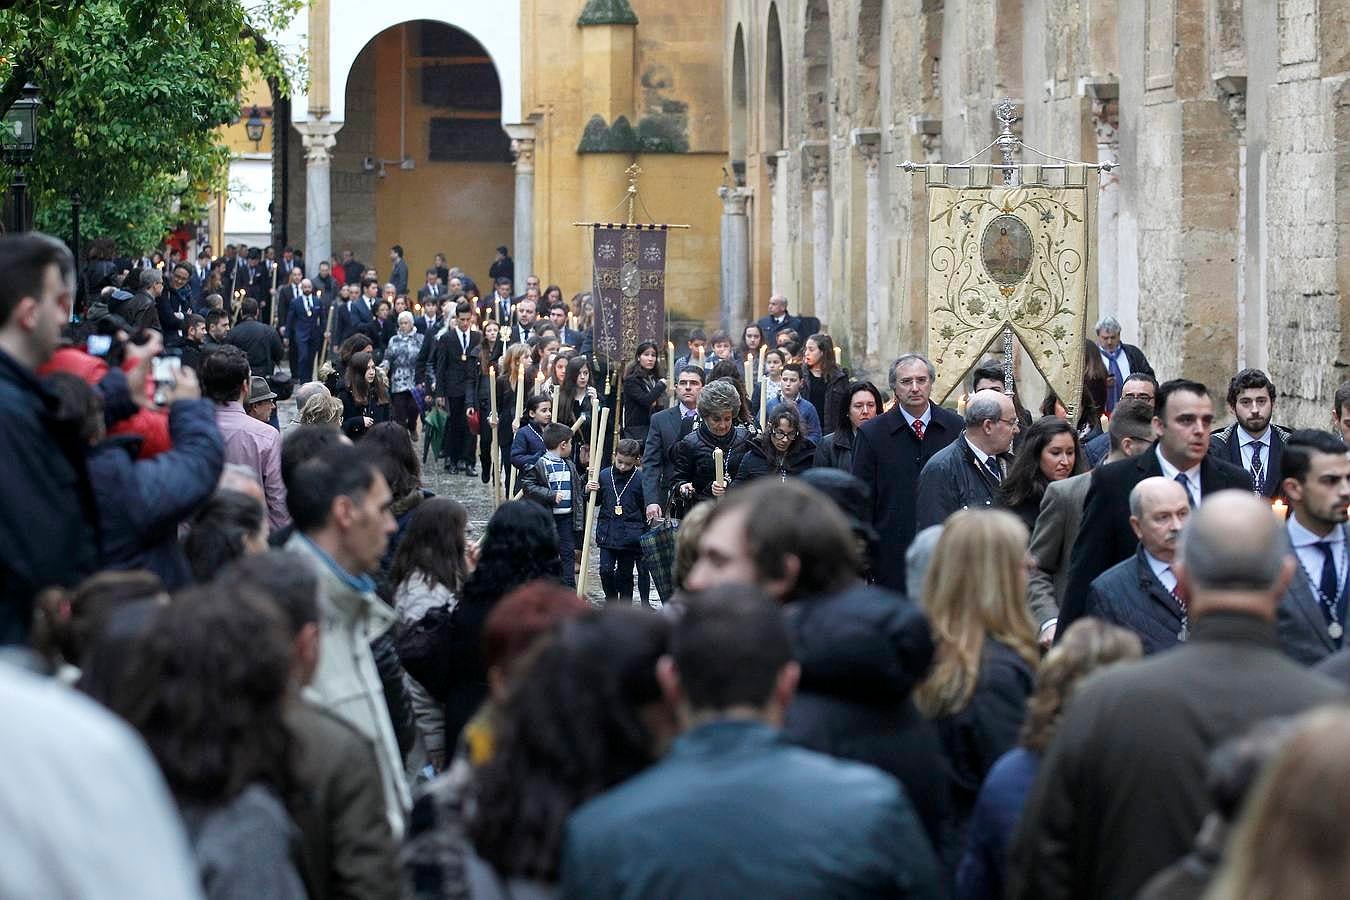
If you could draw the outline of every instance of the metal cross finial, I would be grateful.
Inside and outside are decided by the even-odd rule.
[[[1014,151],[1019,142],[1011,127],[1018,119],[1014,102],[1009,98],[1003,98],[995,105],[995,114],[1001,125],[1001,131],[995,142],[1003,156],[1003,175],[1005,185],[1014,185],[1016,170],[1014,159]]]
[[[638,177],[642,171],[639,165],[635,162],[625,170],[628,177],[627,198],[628,213],[627,218],[627,224],[635,224],[635,206],[638,192],[637,183]]]

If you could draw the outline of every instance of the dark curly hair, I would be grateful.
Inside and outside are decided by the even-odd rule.
[[[611,608],[562,623],[555,636],[540,641],[523,660],[509,698],[497,711],[494,728],[496,755],[478,771],[475,784],[476,813],[469,825],[476,851],[503,876],[557,881],[564,826],[569,815],[581,804],[648,767],[656,758],[655,740],[641,717],[641,707],[661,700],[655,673],[657,660],[668,650],[669,626],[665,618],[629,608]]]
[[[287,627],[273,605],[250,589],[199,587],[180,592],[173,603],[159,611],[138,644],[126,677],[112,690],[108,705],[140,732],[177,800],[210,806],[226,803],[252,784],[263,783],[285,797],[291,741],[282,717],[292,665]]]

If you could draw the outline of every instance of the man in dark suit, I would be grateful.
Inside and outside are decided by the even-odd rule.
[[[319,261],[317,274],[312,280],[316,295],[323,301],[331,304],[337,295],[340,280],[333,277],[330,264],[327,260]]]
[[[1135,897],[1145,882],[1188,852],[1212,803],[1206,787],[1209,756],[1218,745],[1270,717],[1293,715],[1320,704],[1344,701],[1346,692],[1339,685],[1297,665],[1280,653],[1275,631],[1275,611],[1296,567],[1267,504],[1248,491],[1220,493],[1195,511],[1183,534],[1176,572],[1181,592],[1187,597],[1192,634],[1183,646],[1138,662],[1111,667],[1078,687],[1040,767],[1010,847],[1007,897],[1022,900]]]
[[[645,497],[649,500],[646,510],[646,518],[650,522],[661,517],[663,505],[668,502],[674,466],[671,451],[677,442],[690,433],[697,418],[696,405],[704,383],[704,371],[696,366],[689,366],[680,371],[675,383],[676,405],[652,415],[642,458],[642,475]]]
[[[374,340],[378,327],[375,322],[375,310],[379,300],[380,284],[375,278],[366,278],[361,282],[359,295],[354,296],[349,305],[349,315],[351,319],[353,333],[358,332],[366,333]]]
[[[515,303],[514,308],[515,322],[505,330],[506,338],[506,344],[525,342],[535,334],[534,329],[538,317],[536,303],[531,299],[524,299]]]
[[[408,288],[408,279],[409,275],[408,266],[404,259],[402,246],[396,244],[390,248],[391,272],[389,281],[394,287],[397,295],[406,296]]]
[[[1095,330],[1098,339],[1097,346],[1108,372],[1106,407],[1106,413],[1110,413],[1121,396],[1125,379],[1132,373],[1143,373],[1156,377],[1153,369],[1141,350],[1137,346],[1121,343],[1121,324],[1113,316],[1106,316],[1097,322]]]
[[[1285,526],[1297,565],[1290,588],[1281,601],[1277,621],[1281,643],[1287,655],[1306,665],[1314,664],[1343,648],[1347,617],[1347,600],[1350,595],[1350,579],[1347,575],[1348,546],[1347,507],[1350,502],[1350,462],[1340,441],[1331,433],[1311,429],[1294,432],[1284,447],[1280,486],[1293,512]]]
[[[1253,492],[1272,498],[1278,493],[1282,447],[1291,430],[1271,423],[1277,390],[1266,373],[1258,369],[1250,368],[1240,371],[1230,382],[1226,400],[1237,421],[1211,436],[1210,454],[1241,467],[1249,473]]]
[[[433,354],[438,404],[447,410],[447,428],[442,450],[446,463],[445,471],[475,476],[474,455],[468,445],[467,409],[476,407],[479,379],[479,363],[478,352],[482,332],[471,330],[472,308],[467,302],[461,302],[455,309],[455,326],[446,330],[438,339]]]
[[[349,249],[342,250],[341,274],[347,284],[359,284],[365,271],[365,265],[354,258],[353,252]]]
[[[437,334],[453,317],[453,310],[456,303],[442,292],[435,301],[423,301],[423,312],[414,318],[414,327],[421,333],[434,340]]]
[[[1184,599],[1178,596],[1176,575],[1173,567],[1179,536],[1191,512],[1186,492],[1180,485],[1161,477],[1150,477],[1136,485],[1130,493],[1131,516],[1130,524],[1140,541],[1135,555],[1113,566],[1092,582],[1086,603],[1085,615],[1096,617],[1134,632],[1140,638],[1145,654],[1171,649],[1189,638],[1189,618]]]
[[[768,306],[769,310],[768,314],[757,322],[766,343],[771,347],[776,346],[775,337],[779,331],[788,330],[798,331],[803,340],[810,335],[801,334],[802,326],[800,318],[792,315],[788,311],[786,297],[780,294],[776,294],[770,297]]]
[[[196,311],[201,309],[205,286],[210,276],[212,264],[210,253],[203,251],[197,255],[196,264],[193,268],[189,283],[190,295]]]
[[[326,315],[326,305],[314,298],[312,282],[308,279],[302,279],[299,286],[300,295],[290,302],[285,327],[295,365],[293,382],[297,385],[307,383],[313,379],[315,357],[320,352]]]
[[[302,287],[303,273],[299,267],[291,265],[286,283],[278,285],[274,301],[277,305],[276,321],[282,327],[282,336],[288,339],[288,362],[293,376],[298,372],[299,366],[296,342],[287,327],[292,307],[296,303],[301,302],[303,295]],[[317,352],[317,346],[313,349]]]
[[[1161,475],[1186,486],[1192,506],[1199,506],[1202,497],[1223,489],[1251,490],[1250,478],[1245,470],[1207,455],[1214,408],[1205,385],[1179,378],[1159,386],[1153,428],[1157,440],[1152,450],[1134,458],[1106,465],[1094,470],[1086,499],[1082,524],[1072,553],[1069,578],[1057,628],[1060,635],[1082,614],[1089,586],[1096,577],[1134,552],[1137,540],[1129,525],[1129,493],[1144,478]]]
[[[302,276],[304,275],[304,267],[303,262],[296,258],[293,247],[288,246],[284,248],[281,259],[276,264],[278,267],[278,280],[284,282],[290,282],[290,274],[293,269],[298,269]]]
[[[957,439],[964,427],[960,415],[929,403],[936,370],[924,355],[912,353],[900,356],[890,367],[889,383],[897,402],[893,409],[863,424],[855,440],[852,473],[869,486],[872,497],[872,524],[887,547],[876,572],[878,584],[903,594],[906,588],[904,555],[916,532],[916,492],[919,473],[930,458]]]
[[[440,299],[446,296],[448,290],[440,281],[438,270],[433,267],[427,269],[425,273],[426,279],[424,286],[419,289],[417,297],[419,303],[425,308],[429,304],[434,307],[439,305]]]
[[[478,302],[478,309],[480,320],[484,322],[490,319],[497,321],[503,326],[513,321],[515,300],[511,297],[512,283],[510,279],[503,276],[495,279],[494,286],[494,293],[483,297]]]
[[[952,513],[962,509],[986,509],[1003,504],[1000,485],[1011,464],[1010,448],[1019,428],[1012,398],[1000,390],[987,389],[972,396],[966,409],[962,436],[929,459],[920,472],[916,501],[916,530],[943,523]]]

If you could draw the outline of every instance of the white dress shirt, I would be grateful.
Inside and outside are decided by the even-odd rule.
[[[1309,582],[1313,596],[1320,599],[1320,589],[1321,575],[1325,557],[1322,551],[1314,545],[1324,541],[1332,545],[1333,562],[1337,573],[1339,590],[1343,592],[1345,588],[1346,554],[1345,534],[1343,527],[1336,527],[1323,539],[1300,524],[1295,516],[1290,516],[1287,522],[1287,533],[1296,555]]]
[[[1200,463],[1183,472],[1166,460],[1158,446],[1155,451],[1162,470],[1162,477],[1175,481],[1178,474],[1185,474],[1187,478],[1187,489],[1190,494],[1192,503],[1196,508],[1201,504]]]
[[[1240,457],[1243,466],[1248,472],[1252,472],[1252,462],[1255,442],[1260,441],[1264,446],[1261,456],[1263,479],[1268,481],[1270,477],[1270,462],[1272,442],[1272,429],[1268,426],[1262,435],[1254,437],[1239,425],[1235,430],[1239,441]]]
[[[1144,556],[1151,570],[1169,593],[1174,593],[1177,585],[1177,578],[1171,567],[1171,563],[1161,560],[1144,549]]]

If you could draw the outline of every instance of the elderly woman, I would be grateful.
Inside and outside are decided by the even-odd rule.
[[[425,337],[414,328],[414,318],[411,312],[405,310],[398,314],[397,331],[390,339],[384,355],[383,366],[390,375],[393,421],[403,425],[416,440],[419,409],[413,391],[415,384],[415,368]]]
[[[692,432],[676,444],[672,451],[674,470],[672,481],[673,500],[671,506],[681,513],[700,501],[718,498],[724,495],[747,450],[747,436],[744,427],[734,425],[734,420],[742,407],[742,397],[736,386],[729,381],[717,380],[707,385],[700,394],[697,406],[699,422]],[[723,453],[723,480],[715,482],[715,452],[719,448]]]

